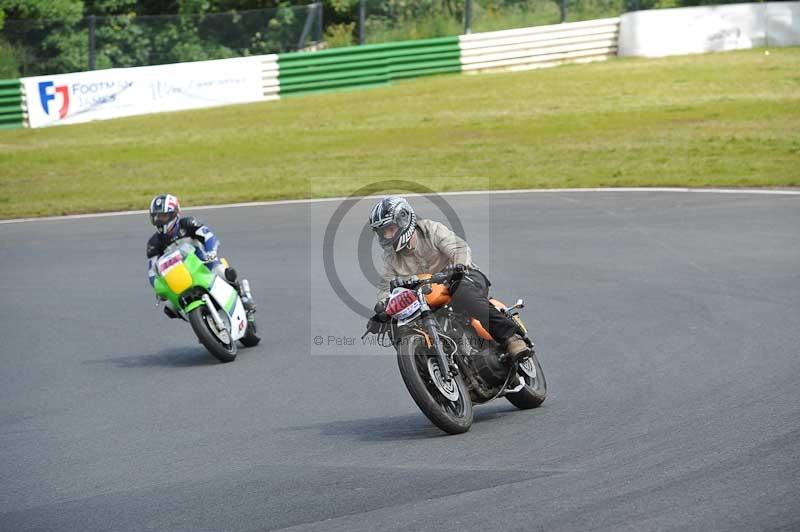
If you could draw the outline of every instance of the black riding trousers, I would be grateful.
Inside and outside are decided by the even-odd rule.
[[[459,280],[452,283],[449,289],[451,296],[451,306],[457,312],[465,314],[478,320],[495,340],[502,345],[514,334],[518,333],[517,325],[496,308],[488,299],[488,291],[491,284],[484,274],[477,270],[471,270]]]

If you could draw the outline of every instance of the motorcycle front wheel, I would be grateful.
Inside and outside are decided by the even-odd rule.
[[[229,344],[225,344],[217,335],[217,328],[208,309],[205,305],[201,305],[188,314],[190,323],[201,344],[216,358],[223,363],[231,362],[236,359],[237,351],[236,342],[231,340]]]
[[[397,360],[401,375],[408,391],[419,408],[434,425],[451,435],[467,432],[470,428],[473,420],[473,406],[466,387],[460,375],[453,376],[449,382],[442,378],[437,358],[434,352],[427,347],[424,337],[417,335],[411,335],[403,338],[397,350]]]

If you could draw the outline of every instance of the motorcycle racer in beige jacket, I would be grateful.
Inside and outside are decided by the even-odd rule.
[[[455,274],[448,288],[451,296],[450,304],[454,310],[477,319],[497,343],[503,346],[512,359],[521,360],[529,354],[529,347],[518,334],[517,325],[496,308],[488,299],[488,291],[491,283],[472,261],[471,249],[467,243],[444,224],[431,220],[418,220],[413,209],[406,199],[390,195],[378,202],[370,212],[369,223],[383,249],[384,272],[377,288],[378,302],[375,315],[369,320],[368,329],[373,333],[383,329],[389,318],[382,310],[389,295],[390,283],[394,278],[450,270]]]

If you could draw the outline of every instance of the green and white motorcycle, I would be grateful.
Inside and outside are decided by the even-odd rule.
[[[156,277],[153,285],[157,296],[170,302],[184,320],[189,321],[201,344],[205,346],[211,354],[221,362],[230,362],[236,359],[238,340],[246,347],[256,346],[260,341],[253,318],[249,321],[241,298],[229,282],[209,268],[196,254],[194,241],[190,238],[182,238],[169,245],[158,259],[156,265]],[[246,297],[250,297],[247,281],[242,280],[243,287]],[[227,267],[227,262],[222,258],[223,265]]]

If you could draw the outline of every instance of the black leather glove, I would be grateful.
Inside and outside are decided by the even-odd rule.
[[[398,287],[405,288],[412,286],[418,282],[418,278],[415,274],[415,276],[405,277],[396,277],[390,281],[390,290],[393,290]]]
[[[377,334],[382,333],[388,330],[390,317],[385,311],[386,305],[389,299],[387,298],[377,302],[374,308],[375,314],[371,317],[367,323],[367,331],[370,333]]]
[[[451,264],[446,267],[443,271],[449,273],[463,273],[469,269],[467,265],[461,264]]]
[[[456,284],[462,280],[464,276],[469,270],[467,266],[463,264],[450,264],[441,272],[447,276],[447,281],[445,282],[452,285]]]
[[[374,311],[376,315],[385,314],[386,305],[388,304],[389,298],[387,297],[377,302],[374,307]],[[388,315],[386,315],[386,319],[383,321],[388,321]]]

